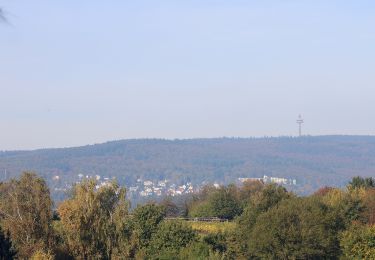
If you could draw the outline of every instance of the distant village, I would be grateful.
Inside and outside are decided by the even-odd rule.
[[[182,185],[177,185],[172,183],[168,180],[155,181],[138,179],[137,181],[137,185],[129,187],[128,191],[132,194],[137,192],[141,197],[155,196],[153,195],[160,196],[165,195],[169,196],[173,196],[186,194],[190,194],[196,192],[191,182],[188,182]]]
[[[204,182],[199,185],[194,185],[190,182],[178,185],[167,179],[163,180],[153,181],[155,180],[144,180],[138,177],[137,182],[127,188],[127,195],[134,197],[138,197],[173,196],[171,197],[182,195],[195,193],[199,192],[200,188],[209,183]],[[276,177],[272,177],[264,175],[263,178],[238,178],[237,182],[240,184],[245,182],[252,181],[259,181],[263,183],[276,183],[274,184],[293,186],[297,185],[296,179],[291,179]],[[78,174],[77,176],[78,178],[77,183],[79,183],[85,179],[94,179],[98,182],[96,188],[98,189],[104,186],[110,185],[115,178],[105,177],[98,175],[91,176],[91,175]],[[67,192],[71,187],[71,185],[65,183],[63,186],[59,185],[54,185],[53,191],[62,191]],[[61,181],[61,177],[57,175],[52,178],[54,183],[56,184]],[[221,186],[219,183],[213,183],[212,185],[217,188]]]
[[[187,182],[181,185],[177,185],[169,180],[158,180],[160,181],[144,180],[138,178],[135,184],[131,186],[127,187],[127,194],[130,196],[139,196],[143,197],[160,196],[175,196],[194,193],[198,191],[198,186],[194,187],[191,182]],[[104,186],[110,185],[115,178],[105,177],[98,175],[93,176],[89,175],[77,174],[78,179],[77,182],[78,183],[85,179],[95,179],[97,182],[96,188],[98,189]],[[61,185],[54,185],[54,191],[68,191],[72,185],[66,184],[61,187]],[[53,177],[53,182],[61,182],[61,177],[57,175]]]

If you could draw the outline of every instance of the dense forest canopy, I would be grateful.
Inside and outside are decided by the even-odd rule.
[[[92,176],[99,175],[103,177],[116,178],[120,185],[132,186],[136,183],[137,179],[157,181],[167,179],[177,184],[191,182],[195,185],[202,185],[202,183],[212,183],[227,184],[236,182],[238,178],[271,176],[296,180],[296,184],[287,188],[301,194],[310,194],[322,186],[332,186],[343,187],[354,176],[360,174],[364,176],[374,176],[375,170],[375,137],[365,136],[325,136],[313,137],[308,136],[299,138],[286,137],[274,138],[228,138],[177,140],[145,139],[116,141],[100,144],[71,148],[0,152],[0,180],[18,176],[20,172],[27,170],[37,172],[44,177],[51,190],[54,200],[58,195],[57,189],[69,187],[78,180],[77,174]],[[59,176],[59,181],[53,181],[53,176]]]

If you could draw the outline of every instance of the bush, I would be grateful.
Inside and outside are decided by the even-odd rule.
[[[196,233],[185,223],[178,221],[165,221],[160,224],[156,233],[152,237],[148,251],[148,255],[159,255],[172,252],[176,255],[180,250],[180,249],[185,247],[193,241],[196,237]]]
[[[192,260],[203,260],[208,259],[208,258],[210,254],[210,248],[207,244],[200,242],[193,242],[188,246],[182,249],[179,255],[180,260],[181,259]]]

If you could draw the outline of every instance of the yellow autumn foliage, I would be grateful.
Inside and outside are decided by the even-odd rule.
[[[212,234],[231,231],[235,228],[235,222],[189,222],[189,223],[194,231],[195,229],[198,233],[205,234]]]

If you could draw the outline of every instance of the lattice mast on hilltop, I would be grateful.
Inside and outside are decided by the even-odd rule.
[[[299,137],[303,136],[302,135],[302,125],[304,122],[304,120],[303,120],[301,115],[299,115],[297,121],[296,121],[299,126]]]

